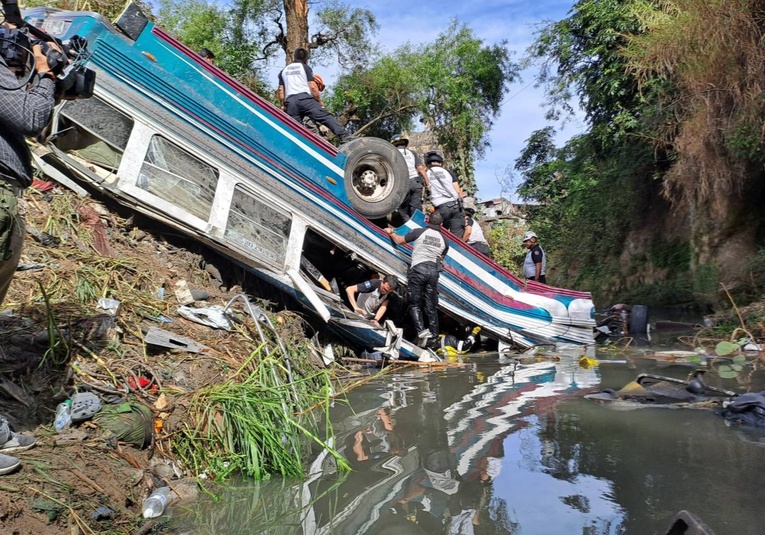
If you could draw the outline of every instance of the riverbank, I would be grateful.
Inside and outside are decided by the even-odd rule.
[[[36,447],[13,455],[21,460],[21,469],[0,477],[0,521],[6,534],[159,533],[155,520],[146,525],[141,516],[141,502],[154,487],[168,485],[176,492],[176,499],[190,499],[208,483],[236,470],[255,475],[297,475],[304,447],[301,438],[313,431],[311,413],[295,416],[312,406],[320,406],[347,381],[367,375],[343,368],[326,369],[310,323],[278,302],[264,299],[248,305],[243,293],[273,298],[273,294],[228,262],[152,223],[138,222],[133,214],[116,212],[92,198],[81,198],[52,184],[41,183],[42,192],[31,190],[26,195],[28,229],[22,262],[0,314],[0,415],[6,417],[15,431],[36,436]],[[80,391],[98,395],[102,409],[59,433],[52,427],[56,405]],[[237,429],[256,426],[255,418],[272,431],[242,438]],[[255,404],[232,407],[226,395],[235,389]],[[227,325],[221,310],[230,301],[234,319]],[[244,427],[237,419],[251,419]],[[308,439],[320,441],[318,433]],[[334,346],[341,357],[344,349]]]

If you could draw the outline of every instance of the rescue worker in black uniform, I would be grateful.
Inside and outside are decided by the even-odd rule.
[[[440,213],[434,212],[430,214],[427,227],[414,229],[403,236],[396,234],[391,226],[387,230],[395,244],[413,243],[413,247],[411,263],[408,273],[409,304],[413,324],[418,335],[418,344],[422,347],[431,346],[435,347],[438,343],[439,325],[437,308],[438,304],[438,283],[440,267],[449,247],[441,231],[441,226],[443,219]],[[426,318],[428,327],[424,327]]]
[[[322,102],[319,89],[314,77],[312,69],[307,65],[308,52],[302,48],[297,48],[294,54],[294,62],[287,65],[279,74],[279,85],[277,95],[284,111],[301,124],[304,117],[308,117],[318,124],[327,126],[334,135],[339,137],[341,142],[346,142],[350,140],[351,136],[332,114],[327,111]]]

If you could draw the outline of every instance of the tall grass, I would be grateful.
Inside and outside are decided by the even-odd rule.
[[[192,472],[204,473],[221,480],[237,470],[256,479],[266,479],[273,475],[299,477],[303,475],[304,462],[313,445],[327,449],[337,460],[341,468],[348,469],[346,461],[325,442],[332,434],[331,429],[319,428],[318,418],[315,412],[303,413],[304,409],[317,403],[328,410],[332,388],[329,373],[323,370],[294,378],[278,351],[268,355],[264,344],[253,351],[240,368],[223,383],[212,385],[198,391],[191,400],[189,412],[191,422],[187,422],[173,441],[173,450]],[[298,360],[301,356],[299,350],[290,351],[289,359]]]

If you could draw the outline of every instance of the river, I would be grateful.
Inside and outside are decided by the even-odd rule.
[[[760,501],[765,462],[765,435],[730,426],[713,411],[661,409],[615,410],[582,397],[605,388],[619,388],[644,372],[685,379],[694,367],[650,358],[650,347],[618,351],[601,349],[596,358],[609,361],[585,370],[579,364],[579,354],[562,354],[559,360],[518,361],[494,354],[468,357],[461,367],[434,370],[412,369],[387,375],[350,392],[347,403],[336,402],[331,411],[337,439],[336,446],[351,463],[353,472],[338,475],[331,458],[318,451],[305,482],[276,480],[236,485],[222,492],[220,500],[202,504],[184,513],[180,532],[194,535],[277,534],[485,534],[561,535],[666,534],[677,512],[687,509],[700,517],[716,534],[762,534],[765,512]],[[750,366],[736,379],[722,380],[710,370],[706,382],[738,392],[765,389],[765,379]]]

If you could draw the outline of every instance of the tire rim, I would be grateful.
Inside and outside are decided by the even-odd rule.
[[[367,202],[373,203],[382,201],[391,193],[394,183],[393,178],[393,170],[390,164],[385,159],[378,156],[367,156],[360,159],[353,172],[352,184],[354,193],[360,198]]]

